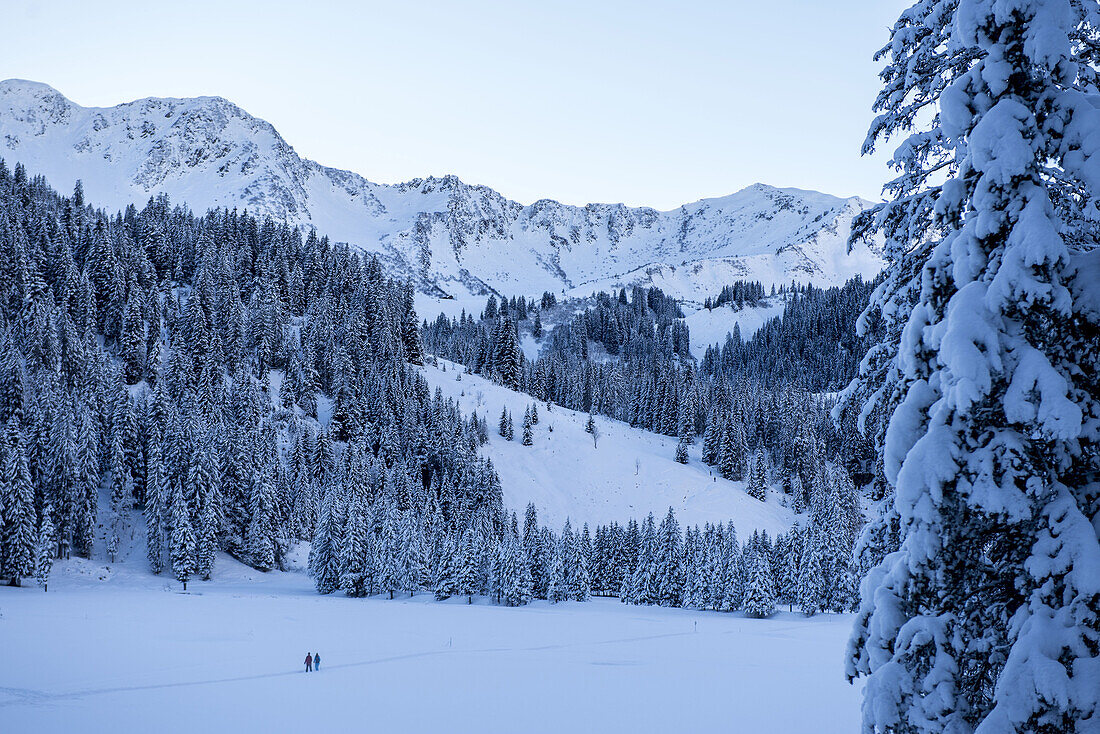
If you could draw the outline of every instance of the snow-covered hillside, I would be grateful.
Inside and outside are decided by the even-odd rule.
[[[692,355],[701,360],[708,347],[717,344],[721,346],[727,337],[737,325],[743,340],[751,339],[755,332],[769,320],[783,315],[786,303],[780,298],[774,296],[759,306],[746,306],[736,311],[726,306],[710,310],[701,308],[693,312],[685,305],[686,321],[689,328]]]
[[[438,366],[426,365],[421,371],[433,390],[438,386],[446,397],[455,397],[464,413],[476,412],[488,419],[491,439],[483,452],[491,458],[501,478],[505,506],[521,514],[529,501],[537,506],[540,521],[552,527],[560,527],[568,516],[574,524],[604,524],[613,521],[624,523],[630,518],[643,519],[651,511],[659,521],[671,505],[682,525],[732,520],[742,536],[760,528],[772,535],[788,530],[794,516],[773,495],[766,504],[747,496],[744,482],[730,482],[719,477],[700,461],[698,445],[691,448],[689,464],[678,464],[674,459],[677,440],[639,429],[601,416],[594,417],[600,433],[596,447],[585,429],[587,415],[556,406],[547,412],[546,404],[538,404],[540,422],[534,426],[533,446],[521,445],[521,420],[526,407],[536,401],[530,396],[512,391],[472,374],[463,374],[463,367],[438,359]],[[505,440],[495,431],[504,407],[513,415],[516,432],[513,442]]]
[[[237,207],[316,228],[336,239],[379,254],[393,271],[416,276],[424,292],[458,296],[470,293],[538,294],[545,290],[588,292],[617,285],[655,284],[676,297],[698,300],[737,279],[758,279],[767,284],[800,281],[833,286],[858,273],[869,277],[882,269],[882,259],[863,246],[848,256],[845,245],[853,216],[868,205],[864,200],[757,184],[729,196],[698,201],[667,212],[614,204],[565,205],[548,199],[524,206],[486,187],[467,184],[454,177],[418,179],[399,185],[374,184],[358,174],[327,167],[299,157],[272,126],[218,96],[183,99],[149,98],[109,108],[85,108],[44,84],[18,80],[0,81],[0,157],[22,163],[64,191],[81,178],[90,202],[117,209],[162,192],[200,212],[211,206]]]

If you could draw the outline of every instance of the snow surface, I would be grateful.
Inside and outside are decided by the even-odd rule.
[[[565,205],[548,199],[524,206],[484,186],[469,185],[454,177],[418,179],[399,185],[374,184],[356,173],[330,168],[299,157],[273,127],[220,97],[148,98],[108,108],[81,107],[45,84],[20,80],[0,81],[0,154],[11,164],[21,162],[66,193],[82,178],[88,202],[118,210],[162,192],[200,212],[212,206],[234,207],[321,231],[333,238],[380,255],[390,271],[415,277],[422,291],[442,295],[497,292],[512,295],[575,291],[578,296],[620,285],[655,284],[674,297],[701,301],[737,279],[754,279],[766,283],[813,282],[820,286],[838,285],[858,273],[870,278],[884,267],[877,252],[860,244],[850,256],[845,245],[853,217],[870,204],[863,200],[756,184],[729,196],[702,200],[665,212],[616,204]]]
[[[700,445],[691,446],[689,464],[678,464],[674,459],[677,440],[639,429],[603,416],[594,416],[600,432],[597,448],[584,428],[589,416],[554,405],[548,412],[545,402],[538,404],[540,422],[533,427],[534,445],[522,446],[522,418],[525,408],[536,401],[526,394],[514,392],[473,374],[464,374],[461,366],[440,359],[437,366],[427,364],[421,371],[433,391],[439,386],[445,397],[455,397],[465,415],[475,412],[488,419],[490,438],[482,453],[492,460],[501,480],[505,506],[522,516],[528,502],[535,502],[541,522],[560,529],[568,516],[576,527],[586,522],[592,527],[614,521],[625,524],[631,517],[641,520],[651,511],[659,521],[671,505],[682,525],[732,520],[742,537],[758,528],[773,534],[789,530],[794,514],[780,504],[775,492],[765,504],[746,495],[744,482],[725,481],[700,461]],[[500,414],[505,405],[514,418],[515,438],[509,443],[497,431]]]
[[[710,310],[702,308],[690,313],[690,306],[682,304],[685,315],[685,322],[689,328],[691,354],[698,359],[702,359],[708,347],[716,344],[720,346],[725,342],[726,336],[732,332],[735,325],[739,325],[742,340],[748,341],[762,325],[771,319],[782,315],[786,304],[782,299],[775,297],[758,307],[746,307],[735,311],[727,305]]]
[[[858,729],[859,689],[844,682],[841,666],[851,615],[781,615],[765,620],[689,610],[625,606],[614,600],[509,608],[461,600],[436,603],[427,595],[395,600],[319,596],[303,573],[259,573],[220,555],[211,582],[192,582],[184,594],[173,580],[123,565],[107,568],[81,559],[57,563],[47,594],[36,587],[0,588],[0,643],[6,662],[0,669],[0,731],[45,734],[56,732],[242,732],[449,731],[453,732],[708,731],[837,734]],[[321,671],[306,675],[302,662],[307,651],[322,653]]]

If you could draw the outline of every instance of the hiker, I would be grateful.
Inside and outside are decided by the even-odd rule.
[[[311,655],[307,652],[305,659],[305,672],[312,672],[312,665],[313,659]]]
[[[321,659],[319,653],[314,653],[313,659],[314,663],[314,671],[319,671],[320,667]]]

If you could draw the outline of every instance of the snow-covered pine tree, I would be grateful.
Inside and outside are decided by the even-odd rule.
[[[727,418],[721,425],[716,458],[716,464],[720,475],[726,479],[740,479],[739,465],[740,459],[737,453],[738,447],[738,437],[739,427],[732,418]]]
[[[170,503],[172,530],[170,546],[170,553],[173,573],[186,590],[187,582],[196,572],[196,542],[191,519],[191,513],[184,494],[182,483],[175,481],[172,488]]]
[[[701,458],[704,464],[713,465],[717,463],[719,446],[721,433],[721,427],[713,410],[707,421],[704,431],[701,452]]]
[[[464,534],[457,556],[455,574],[455,595],[466,596],[468,604],[472,604],[472,597],[480,591],[480,583],[478,542],[473,531],[467,530]]]
[[[108,522],[107,535],[107,554],[113,563],[119,550],[119,544],[129,517],[130,509],[130,501],[133,494],[133,487],[122,444],[122,431],[112,429],[108,463],[111,474],[111,515]]]
[[[390,599],[394,598],[394,592],[400,588],[401,582],[401,570],[399,566],[400,540],[399,520],[396,508],[390,503],[386,503],[383,508],[381,533],[378,539],[379,580],[382,590],[387,591]]]
[[[52,508],[49,504],[43,508],[41,522],[37,537],[35,553],[35,577],[38,584],[46,591],[48,586],[48,580],[52,567],[56,545],[54,534],[55,530],[52,520]]]
[[[341,538],[336,488],[330,486],[325,493],[312,539],[308,563],[310,574],[319,593],[328,595],[340,587],[340,556],[343,539]]]
[[[522,428],[522,445],[527,446],[533,445],[532,424],[530,409],[525,411]]]
[[[795,592],[795,601],[804,615],[811,616],[824,609],[826,602],[822,565],[823,559],[823,541],[820,530],[815,528],[805,533]]]
[[[775,612],[775,592],[771,568],[766,554],[757,550],[750,553],[748,582],[742,607],[748,616],[759,618],[766,618]]]
[[[400,525],[400,540],[398,560],[400,590],[413,596],[419,588],[423,564],[423,548],[424,540],[422,531],[416,517],[410,512],[402,513]]]
[[[1100,182],[1094,161],[1100,159],[1100,93],[1096,68],[1100,5],[1074,0],[961,0],[955,3],[924,0],[903,13],[881,55],[889,58],[866,150],[892,134],[914,129],[894,156],[901,175],[888,186],[895,198],[878,209],[875,224],[885,231],[895,272],[908,272],[917,295],[894,357],[901,394],[885,436],[885,472],[900,522],[900,549],[881,560],[863,583],[862,604],[849,648],[848,677],[866,676],[864,726],[869,731],[925,732],[1090,731],[1100,713],[1100,688],[1084,668],[1095,663],[1100,635],[1100,503],[1095,502],[1100,387],[1095,336],[1100,315],[1096,305],[1100,259],[1096,230]],[[936,170],[947,175],[943,185],[934,184]]]
[[[648,605],[659,603],[659,583],[657,572],[659,538],[654,517],[651,512],[642,525],[637,562],[628,583],[629,593],[625,595],[623,600],[633,604]]]
[[[684,581],[684,571],[682,561],[681,532],[672,507],[668,511],[658,530],[658,541],[656,563],[656,593],[654,602],[663,606],[677,607],[682,604]]]
[[[590,557],[591,553],[587,523],[581,533],[572,533],[568,579],[569,593],[569,598],[574,601],[588,601],[591,594]]]
[[[158,574],[164,569],[164,536],[165,520],[168,515],[168,497],[164,483],[160,436],[155,429],[149,439],[145,486],[146,502],[145,510],[146,528],[147,556],[153,573]]]
[[[95,418],[88,409],[84,410],[78,425],[77,446],[77,454],[74,480],[70,486],[74,511],[73,546],[77,553],[85,557],[90,557],[93,549],[97,513],[100,479],[100,433]]]
[[[254,479],[250,503],[251,509],[246,539],[246,548],[249,563],[259,570],[265,571],[270,570],[276,565],[275,525],[275,489],[268,469],[261,469]]]
[[[35,574],[36,524],[36,514],[34,504],[34,493],[27,464],[23,438],[17,417],[13,415],[7,423],[3,438],[3,476],[0,480],[0,496],[3,500],[0,506],[4,516],[0,528],[0,556],[4,574],[9,577],[12,586],[20,586],[22,579],[31,577]]]
[[[457,577],[458,569],[456,555],[459,551],[452,538],[448,537],[444,544],[433,585],[433,589],[436,600],[444,600],[460,592]]]
[[[747,490],[748,495],[760,501],[765,501],[767,497],[767,476],[768,472],[766,456],[762,448],[758,448],[751,459],[749,476]]]
[[[551,544],[551,553],[547,585],[547,600],[551,603],[560,603],[569,599],[568,575],[567,565],[568,561],[567,550],[562,539],[553,538]]]
[[[792,511],[796,514],[800,514],[806,509],[805,500],[805,492],[800,475],[796,471],[791,475],[790,486],[790,491],[791,499],[790,506]]]
[[[526,604],[530,601],[532,594],[529,566],[523,546],[517,538],[509,534],[502,545],[503,553],[501,586],[502,592],[502,602],[508,606],[518,606]]]
[[[685,464],[689,463],[689,458],[688,449],[689,443],[684,436],[681,436],[678,442],[675,454],[675,459],[678,463]]]
[[[543,539],[542,528],[538,526],[537,511],[533,503],[529,503],[526,509],[523,534],[523,550],[528,562],[532,586],[532,596],[538,598],[546,598],[548,579],[548,569],[546,561],[546,549]]]
[[[358,597],[368,596],[370,592],[370,573],[369,569],[371,550],[368,540],[368,521],[365,514],[368,509],[362,501],[355,501],[349,509],[347,526],[344,535],[344,541],[341,549],[342,561],[340,565],[342,569],[338,585],[347,596]],[[319,537],[318,533],[324,532],[320,524],[314,542],[326,543],[327,538]],[[332,552],[327,548],[319,548],[319,554]],[[321,562],[320,556],[316,562]]]

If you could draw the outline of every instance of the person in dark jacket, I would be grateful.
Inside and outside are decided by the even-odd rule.
[[[307,651],[307,655],[305,658],[305,672],[311,672],[312,668],[313,659],[311,655]]]
[[[320,667],[321,659],[319,653],[314,653],[313,657],[314,667],[314,671],[319,671]]]

